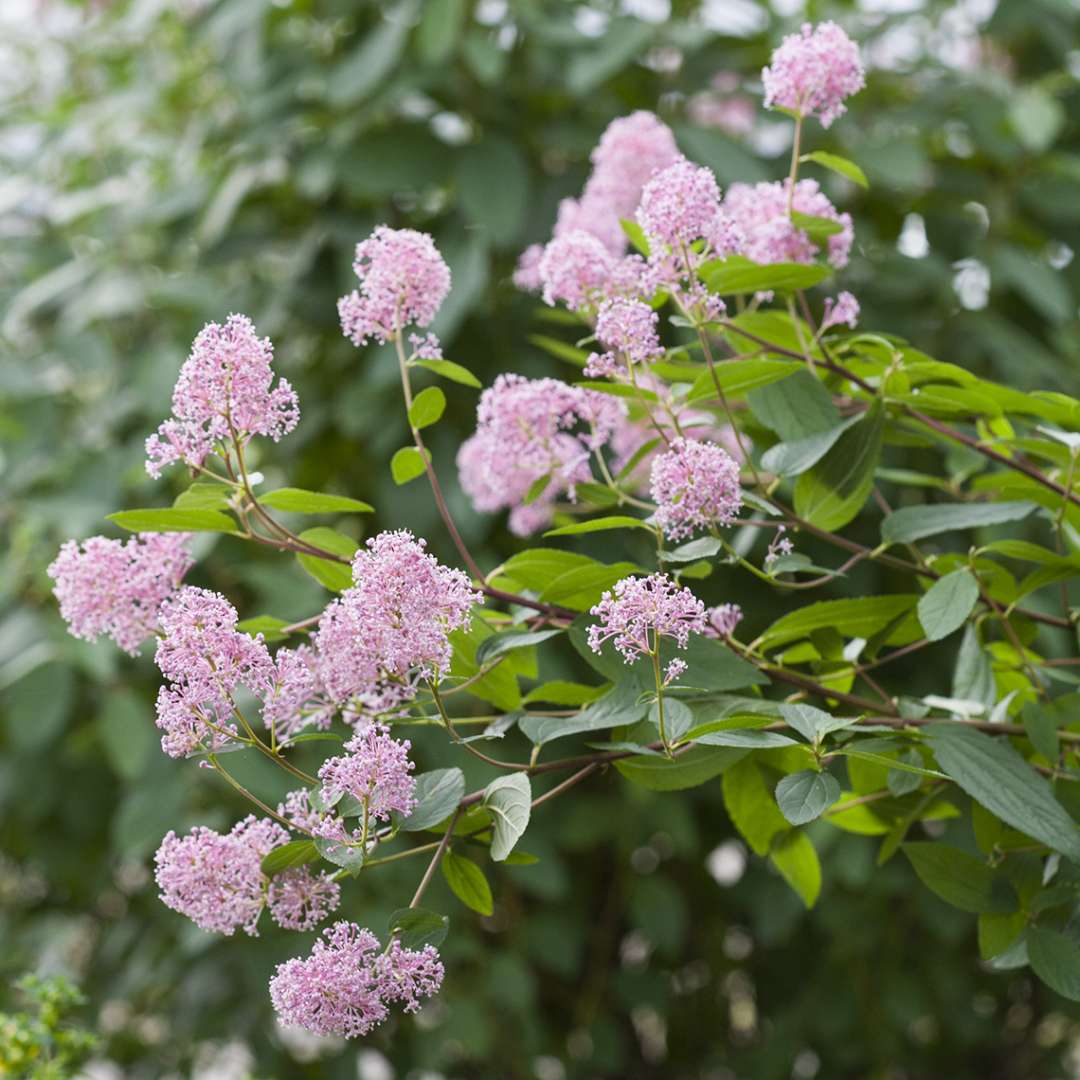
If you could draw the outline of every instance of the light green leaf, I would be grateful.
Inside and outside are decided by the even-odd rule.
[[[327,527],[318,527],[303,531],[299,537],[313,546],[338,556],[348,562],[339,562],[308,554],[297,554],[297,561],[318,582],[333,591],[342,592],[353,584],[350,562],[359,545],[354,539]]]
[[[839,800],[841,793],[840,784],[831,774],[808,769],[784,776],[777,785],[775,794],[778,805],[785,818],[793,825],[802,825],[816,819],[830,806]]]
[[[266,642],[272,642],[286,640],[288,635],[280,633],[281,629],[290,624],[284,620],[269,616],[257,616],[237,623],[236,629],[252,636],[262,634]]]
[[[531,814],[531,789],[528,777],[520,772],[497,777],[485,788],[483,805],[493,817],[493,834],[491,848],[491,856],[494,861],[503,861],[512,850],[517,841],[526,830]]]
[[[226,485],[216,481],[196,480],[174,500],[173,507],[177,509],[192,510],[222,510],[227,509],[233,489]]]
[[[1023,519],[1037,508],[1036,503],[1024,501],[990,503],[945,503],[901,508],[884,519],[881,528],[882,539],[886,544],[909,543],[946,532],[999,524]]]
[[[802,830],[791,830],[777,838],[769,856],[789,885],[799,896],[807,908],[812,908],[820,893],[821,885],[821,871],[819,859],[811,841]]]
[[[855,163],[841,156],[822,151],[815,151],[801,156],[799,160],[803,162],[813,162],[843,176],[864,188],[869,188],[869,183],[863,170]]]
[[[687,733],[691,741],[704,745],[742,747],[753,749],[773,748],[796,745],[796,741],[780,733],[750,729],[725,729],[727,730],[709,731],[695,736],[692,730]]]
[[[722,784],[724,804],[730,819],[754,852],[760,856],[767,856],[775,836],[788,832],[789,826],[773,798],[761,769],[754,756],[746,756],[724,772]]]
[[[437,422],[443,414],[446,407],[446,396],[440,388],[432,386],[421,390],[417,395],[408,411],[408,417],[411,425],[416,429],[423,429]],[[419,450],[414,451],[419,457]],[[395,480],[398,478],[395,472]]]
[[[217,532],[239,535],[240,531],[234,519],[221,511],[169,508],[155,509],[142,509],[123,511],[107,515],[107,519],[126,530],[134,532]]]
[[[882,596],[823,601],[805,606],[783,616],[764,632],[759,639],[763,645],[773,648],[808,637],[815,630],[831,626],[848,638],[859,637],[869,639],[910,610],[911,618],[897,625],[889,636],[888,644],[905,644],[922,636],[914,612],[918,596],[906,594],[893,594]]]
[[[444,877],[455,895],[469,908],[484,916],[493,915],[493,899],[489,883],[480,867],[475,862],[447,850],[442,859],[441,868]]]
[[[288,512],[303,513],[324,513],[373,512],[374,508],[367,503],[349,497],[313,492],[296,488],[284,488],[261,495],[258,501],[263,505]]]
[[[843,231],[843,224],[831,218],[808,215],[792,209],[791,219],[796,228],[807,234],[811,241],[820,248],[826,246],[829,238]]]
[[[828,267],[814,264],[786,263],[758,264],[742,256],[734,255],[725,259],[708,261],[700,269],[699,274],[710,291],[722,295],[754,293],[760,291],[775,291],[786,292],[811,288],[828,278],[833,271]]]
[[[900,845],[923,884],[941,898],[953,906],[971,913],[1004,913],[1014,911],[1017,905],[1016,898],[1005,879],[994,874],[984,861],[962,850],[940,842],[913,842]]]
[[[1008,825],[1080,863],[1080,837],[1075,822],[1055,797],[1052,788],[1003,737],[994,737],[960,724],[941,723],[928,726],[923,731],[941,768],[970,796]]]
[[[454,767],[428,771],[417,776],[414,794],[416,805],[411,814],[403,820],[400,827],[406,831],[424,831],[443,822],[453,814],[465,792],[465,778],[460,768]]]
[[[420,359],[412,362],[412,366],[422,367],[442,377],[460,384],[479,389],[482,385],[473,373],[463,366],[455,362],[443,359]]]
[[[917,606],[918,617],[929,641],[938,641],[948,636],[964,624],[979,599],[979,587],[976,578],[968,568],[961,568],[938,579],[920,599]]]
[[[648,240],[640,224],[635,220],[620,217],[620,225],[627,238],[636,251],[647,258],[650,252]]]
[[[640,519],[622,515],[615,515],[606,517],[575,523],[544,532],[544,537],[585,534],[623,528],[652,529],[647,523]]]
[[[410,446],[399,449],[393,456],[391,460],[391,471],[395,484],[401,486],[424,474],[426,470],[425,456],[415,447]]]
[[[588,359],[589,353],[588,351],[561,340],[545,335],[533,334],[528,336],[528,341],[556,358],[566,361],[578,367],[584,367]]]

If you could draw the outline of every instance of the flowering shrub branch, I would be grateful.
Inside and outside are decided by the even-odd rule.
[[[719,187],[711,171],[682,157],[670,129],[648,112],[614,120],[592,156],[593,172],[580,198],[562,203],[551,241],[523,253],[514,281],[579,319],[584,339],[551,347],[582,370],[574,382],[504,373],[480,394],[476,430],[456,455],[461,486],[479,513],[507,513],[512,533],[560,538],[604,532],[647,539],[655,564],[601,561],[558,546],[528,547],[485,574],[454,523],[423,433],[447,406],[441,386],[412,387],[417,372],[480,388],[428,330],[451,288],[450,272],[431,236],[382,226],[356,247],[357,288],[337,304],[344,334],[356,345],[393,342],[412,442],[390,461],[397,484],[425,477],[464,570],[441,565],[409,531],[383,531],[361,547],[329,527],[295,532],[275,515],[370,512],[360,500],[291,488],[263,493],[246,457],[253,438],[283,439],[301,420],[296,392],[272,372],[272,347],[243,315],[203,329],[178,377],[171,416],[147,442],[147,471],[186,464],[195,480],[170,508],[113,514],[136,537],[67,543],[50,568],[62,612],[76,637],[110,636],[130,654],[151,637],[164,679],[156,710],[164,753],[207,766],[259,811],[223,835],[207,828],[165,837],[155,859],[162,901],[210,932],[257,934],[264,909],[281,928],[308,931],[333,915],[350,880],[394,860],[430,855],[412,898],[381,935],[342,919],[323,931],[309,955],[279,965],[269,992],[280,1018],[320,1034],[363,1036],[398,1007],[413,1013],[447,978],[437,952],[448,918],[419,906],[440,866],[457,897],[483,915],[490,903],[462,883],[460,845],[480,846],[496,864],[512,858],[534,810],[610,767],[631,782],[670,793],[715,780],[744,839],[812,906],[822,886],[811,822],[882,837],[881,863],[902,850],[929,889],[979,918],[982,958],[1004,966],[1026,961],[1055,989],[1075,997],[1080,961],[1063,977],[1064,929],[1078,901],[1075,755],[1080,738],[1067,711],[1073,657],[1042,654],[1071,647],[1077,618],[1063,590],[1059,615],[1044,594],[1080,568],[1080,403],[1059,394],[1021,394],[929,357],[893,336],[858,331],[859,303],[848,291],[818,302],[809,292],[847,264],[855,225],[800,168],[813,161],[864,184],[853,162],[803,151],[812,118],[827,128],[864,83],[856,45],[829,22],[785,39],[763,74],[767,104],[794,118],[791,170],[784,182]],[[195,531],[217,532],[289,552],[333,595],[323,611],[292,624],[267,616],[244,620],[224,596],[183,583],[193,564],[187,539]],[[441,726],[448,746],[500,772],[471,794],[458,764],[417,773],[401,728]],[[882,669],[927,648],[950,648],[962,630],[953,686],[916,699]],[[749,572],[762,590],[756,638],[739,640],[744,611],[730,600],[708,609],[693,588],[718,570]],[[866,560],[885,566],[909,590],[785,607],[787,598],[830,586]],[[255,750],[300,784],[275,808],[223,767],[224,754]],[[539,647],[575,655],[601,679],[598,685],[536,680]],[[939,839],[909,840],[921,828],[976,813],[976,854]],[[884,464],[890,445],[916,446],[943,474],[891,470]],[[516,730],[530,746],[527,761],[494,755],[477,745]],[[844,531],[879,510],[880,543],[871,547]],[[840,564],[820,567],[798,547],[807,540],[840,550]],[[551,743],[577,736],[593,751],[540,760]],[[1041,860],[1035,889],[1012,872],[1018,852]],[[323,741],[336,745],[311,771],[296,762]],[[386,850],[410,833],[437,833],[437,840]],[[537,795],[532,783],[550,773],[570,774]],[[959,466],[939,454],[950,445],[964,450]]]

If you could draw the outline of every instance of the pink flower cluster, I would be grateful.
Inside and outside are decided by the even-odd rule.
[[[193,562],[187,543],[190,534],[141,533],[125,542],[97,536],[80,543],[71,540],[65,543],[46,571],[55,582],[54,591],[70,633],[77,638],[93,640],[104,634],[112,638],[119,647],[134,656],[143,642],[158,629],[158,611],[162,603],[177,589]]]
[[[799,34],[787,35],[772,55],[770,65],[762,71],[766,107],[778,106],[804,117],[817,116],[825,129],[847,110],[843,100],[857,92],[865,86],[865,74],[856,45],[836,23],[827,21],[814,27],[804,23]]]
[[[175,386],[172,401],[172,418],[164,422],[146,441],[147,472],[156,479],[163,468],[178,460],[198,468],[218,444],[235,436],[244,441],[256,434],[278,440],[294,428],[299,420],[298,399],[290,384],[282,378],[273,389],[272,346],[268,338],[259,338],[250,319],[234,313],[223,326],[210,322],[197,336]]]
[[[860,306],[856,297],[850,291],[842,291],[835,300],[827,297],[824,302],[824,313],[819,332],[823,332],[832,327],[845,324],[852,329],[856,327],[860,312]]]
[[[642,656],[651,655],[665,637],[674,640],[679,648],[686,648],[690,633],[704,633],[706,628],[704,605],[686,588],[680,587],[666,574],[657,573],[644,577],[628,577],[617,582],[589,612],[600,620],[588,629],[587,638],[590,648],[598,654],[607,640],[612,639],[627,664],[633,663]],[[673,661],[676,666],[669,677],[674,678],[686,668],[682,661]]]
[[[637,299],[617,298],[603,302],[597,312],[596,338],[607,351],[601,354],[593,352],[589,357],[583,373],[590,378],[613,377],[628,370],[632,364],[644,365],[663,357],[664,353],[657,334],[658,314],[648,305]]]
[[[706,614],[706,625],[703,632],[707,637],[716,638],[726,638],[732,635],[744,616],[740,605],[730,603],[726,603],[707,609]]]
[[[299,1026],[321,1036],[357,1037],[365,1035],[388,1018],[390,1003],[401,1003],[405,1012],[417,1012],[422,1000],[439,992],[445,972],[437,951],[429,945],[420,950],[405,949],[395,937],[386,951],[380,953],[380,943],[371,931],[343,920],[324,931],[324,937],[316,941],[308,958],[293,958],[279,965],[270,983],[270,997],[279,1018],[283,1024]]]
[[[286,929],[309,930],[339,905],[340,888],[324,874],[314,875],[305,867],[289,870],[272,881],[262,872],[261,861],[275,848],[289,841],[288,831],[269,818],[257,819],[249,814],[226,835],[204,827],[197,827],[181,838],[171,831],[165,836],[155,856],[155,875],[163,904],[189,918],[203,930],[231,935],[238,929],[257,937],[257,923],[264,906],[269,906],[272,919]]]
[[[445,567],[426,551],[426,542],[405,530],[380,533],[355,555],[352,568],[354,584],[325,610],[314,637],[321,684],[330,700],[362,712],[382,712],[412,698],[418,679],[436,678],[447,671],[452,649],[447,636],[456,629],[470,627],[472,607],[482,599],[462,571]]]
[[[653,501],[657,504],[656,521],[667,537],[674,540],[690,536],[697,531],[716,525],[729,525],[734,522],[742,503],[739,465],[723,447],[709,441],[678,438],[671,443],[669,449],[654,459],[651,470],[651,492]]]
[[[154,659],[170,684],[160,689],[157,704],[157,725],[163,732],[162,749],[172,757],[181,757],[202,750],[215,750],[237,735],[234,721],[234,694],[241,685],[262,700],[274,686],[274,666],[261,636],[252,637],[237,630],[237,611],[222,595],[208,590],[186,586],[169,598],[160,609],[161,634]]]
[[[656,175],[645,185],[636,217],[652,246],[661,245],[680,253],[699,240],[703,240],[724,250],[730,246],[729,234],[730,224],[722,212],[720,189],[711,170],[681,158]]]
[[[511,509],[510,528],[516,535],[528,535],[551,521],[556,498],[564,494],[573,500],[575,484],[590,481],[589,455],[606,443],[626,412],[618,399],[551,379],[530,380],[515,374],[503,374],[480,396],[477,432],[461,446],[457,458],[461,486],[479,512]],[[524,502],[534,485],[547,476],[546,488],[529,503]]]
[[[357,245],[353,266],[360,283],[359,288],[337,301],[343,333],[359,348],[372,338],[383,343],[410,324],[426,328],[435,317],[450,289],[451,277],[449,269],[430,235],[410,229],[392,229],[384,225],[376,228],[369,237]],[[429,334],[423,346],[430,351],[434,344]]]
[[[779,182],[761,182],[753,185],[736,183],[729,186],[724,202],[727,213],[739,223],[745,235],[745,245],[742,253],[755,262],[765,264],[780,262],[810,263],[820,251],[817,244],[792,222],[789,211],[790,180]],[[791,209],[805,215],[829,219],[840,225],[842,230],[827,238],[827,259],[834,267],[841,268],[847,264],[854,233],[850,214],[838,212],[813,178],[797,181],[791,201]]]
[[[415,781],[411,774],[415,764],[407,757],[411,742],[392,738],[386,725],[371,723],[345,743],[346,755],[333,757],[324,762],[318,773],[325,794],[332,799],[347,794],[363,803],[368,817],[376,821],[388,820],[392,811],[407,817],[415,807]]]

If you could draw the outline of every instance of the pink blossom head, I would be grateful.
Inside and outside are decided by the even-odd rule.
[[[589,377],[611,377],[625,370],[630,364],[647,364],[663,357],[664,353],[657,333],[658,315],[649,305],[638,300],[620,297],[603,302],[597,312],[596,335],[599,342],[607,351],[603,354],[591,353],[584,372]]]
[[[93,640],[104,634],[112,638],[120,648],[132,655],[137,654],[140,644],[157,631],[159,607],[178,587],[193,562],[188,546],[189,534],[173,533],[141,533],[125,542],[98,536],[79,543],[71,540],[65,543],[46,571],[55,582],[54,591],[70,633],[77,638]]]
[[[357,245],[353,266],[360,283],[359,288],[338,301],[338,307],[343,333],[359,348],[372,338],[383,343],[410,324],[426,328],[435,317],[449,291],[451,280],[450,270],[430,236],[412,229],[392,229],[384,225],[377,228],[368,238]]]
[[[743,612],[739,605],[731,603],[726,603],[708,609],[706,613],[706,626],[704,632],[705,636],[719,639],[731,637],[743,617]]]
[[[312,929],[338,907],[340,902],[340,887],[326,872],[314,873],[306,865],[282,871],[271,880],[267,889],[267,906],[275,923],[285,929],[304,931]]]
[[[843,100],[865,87],[865,74],[856,45],[836,23],[828,21],[814,27],[805,23],[799,33],[786,36],[779,47],[773,52],[770,65],[762,71],[766,107],[778,106],[803,117],[816,116],[826,129],[847,110]]]
[[[288,833],[274,821],[249,816],[236,824],[228,834],[220,834],[208,828],[198,826],[181,838],[171,831],[163,840],[155,856],[156,878],[162,903],[189,918],[203,930],[231,935],[238,929],[257,937],[257,921],[265,903],[267,880],[261,869],[261,860],[274,848],[289,841]]]
[[[218,444],[235,436],[243,440],[259,434],[277,441],[295,427],[300,416],[296,393],[284,378],[273,387],[272,346],[268,338],[258,338],[250,318],[234,314],[222,325],[210,322],[198,335],[182,368],[173,393],[172,415],[146,443],[148,473],[156,478],[164,467],[178,460],[198,468]]]
[[[736,183],[729,187],[723,204],[730,218],[738,224],[745,236],[743,254],[755,262],[765,264],[784,262],[811,263],[819,253],[819,247],[804,230],[798,228],[790,218],[788,203],[789,179],[782,182],[763,182],[752,185]],[[838,269],[847,264],[853,239],[853,228],[851,215],[837,211],[815,180],[805,179],[797,182],[791,200],[791,209],[803,214],[832,220],[841,226],[840,231],[828,237],[826,254],[829,262]]]
[[[406,1012],[416,1011],[422,999],[439,992],[445,972],[434,947],[428,946],[418,951],[406,949],[395,939],[387,950],[381,953],[379,941],[371,931],[342,920],[326,930],[307,958],[293,958],[280,965],[270,983],[270,997],[279,1018],[283,1024],[298,1026],[319,1035],[351,1038],[366,1035],[389,1016],[388,1004],[402,1003]]]
[[[552,306],[561,300],[572,310],[594,307],[604,297],[616,267],[616,260],[600,240],[593,234],[579,229],[556,237],[547,244],[537,266],[544,302]]]
[[[705,633],[705,607],[688,589],[679,586],[667,574],[657,573],[644,577],[628,577],[617,582],[589,612],[598,618],[597,623],[589,627],[587,637],[590,648],[598,654],[610,638],[627,663],[632,663],[642,656],[651,655],[659,645],[659,638],[670,638],[681,648],[686,648],[690,633]]]
[[[528,246],[519,256],[512,279],[515,286],[523,291],[532,292],[539,291],[542,284],[539,269],[545,246],[540,243],[535,243]]]
[[[821,332],[835,326],[846,325],[853,330],[857,325],[860,310],[860,306],[856,297],[850,291],[842,291],[835,300],[827,297],[824,302],[824,315],[820,327]]]
[[[554,501],[562,494],[574,499],[575,485],[591,480],[590,454],[605,444],[625,413],[623,405],[613,397],[551,379],[529,380],[517,374],[502,374],[480,397],[477,431],[462,447],[457,458],[461,486],[479,512],[511,510],[511,530],[525,536],[551,521]],[[535,483],[546,477],[545,489],[529,502],[525,501]]]
[[[637,212],[637,220],[653,245],[663,245],[672,250],[681,251],[701,239],[712,239],[722,219],[720,190],[712,171],[682,158],[657,174],[645,185]]]
[[[354,735],[345,745],[346,754],[328,759],[321,767],[318,774],[325,792],[332,797],[348,794],[362,802],[371,818],[377,821],[388,820],[392,811],[407,816],[415,807],[415,781],[411,775],[414,765],[408,756],[410,741],[393,739],[386,726],[371,723]]]
[[[678,159],[679,153],[672,130],[651,112],[641,110],[616,119],[609,124],[591,155],[593,172],[586,186],[582,201],[607,203],[617,219],[629,217],[637,207],[643,187],[653,174]]]
[[[326,730],[330,726],[334,709],[328,704],[320,673],[319,657],[310,645],[301,645],[296,648],[280,648],[274,656],[272,679],[264,698],[262,716],[267,730],[274,730],[277,744],[285,745],[306,729]]]
[[[677,438],[671,443],[669,448],[654,459],[651,470],[651,489],[653,501],[657,504],[656,520],[668,538],[674,540],[690,536],[700,530],[716,525],[731,525],[738,514],[742,500],[739,465],[726,450],[712,442]]]

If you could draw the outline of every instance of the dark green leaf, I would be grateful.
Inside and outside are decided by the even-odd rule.
[[[1072,1001],[1080,1001],[1080,947],[1074,939],[1054,930],[1030,926],[1026,935],[1027,953],[1032,968],[1037,976],[1055,992]]]
[[[1037,508],[1034,502],[1014,501],[990,503],[945,503],[901,508],[884,519],[881,528],[882,540],[888,544],[913,542],[946,532],[999,524],[1023,519]]]
[[[404,908],[393,912],[388,923],[388,933],[397,934],[404,948],[421,951],[428,944],[437,948],[445,939],[448,929],[449,919],[445,916],[423,908]]]
[[[443,857],[441,865],[442,873],[454,894],[469,908],[484,916],[493,915],[493,899],[489,884],[481,868],[474,862],[451,851],[447,851]]]
[[[681,790],[699,786],[713,779],[744,756],[748,751],[741,748],[717,747],[696,747],[680,754],[674,759],[645,757],[615,761],[615,767],[627,779],[650,790],[663,791]]]
[[[512,630],[496,633],[483,640],[477,649],[475,662],[482,666],[499,656],[518,649],[534,646],[564,632],[560,628],[527,632]]]
[[[900,845],[923,884],[945,901],[961,910],[973,913],[1004,913],[1016,910],[1017,901],[1005,879],[997,875],[980,858],[940,842],[914,842]]]
[[[312,840],[296,840],[274,848],[261,861],[261,871],[268,876],[272,876],[285,870],[294,868],[311,862],[319,858],[319,852]]]
[[[414,794],[416,805],[412,813],[399,826],[406,831],[422,831],[440,824],[453,814],[465,792],[465,778],[460,768],[452,767],[422,773],[417,776]]]
[[[841,789],[839,783],[830,773],[811,770],[803,770],[784,776],[778,783],[775,793],[777,802],[785,818],[793,825],[803,825],[817,818],[841,797]]]

